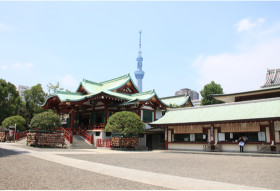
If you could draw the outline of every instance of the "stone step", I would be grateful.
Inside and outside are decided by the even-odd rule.
[[[71,146],[72,149],[95,149],[95,146],[88,143],[83,137],[78,135],[74,135],[73,138],[73,142]]]

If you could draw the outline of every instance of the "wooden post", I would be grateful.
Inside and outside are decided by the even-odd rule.
[[[70,128],[72,132],[74,132],[75,124],[75,111],[72,111],[71,114],[71,119],[69,120],[71,120],[70,124]]]
[[[214,139],[214,126],[212,123],[210,126],[210,140],[211,144],[214,144],[215,140]]]
[[[275,144],[275,130],[274,123],[275,122],[271,121],[269,123],[270,139],[271,143]]]
[[[93,135],[91,135],[90,138],[90,143],[93,144]]]

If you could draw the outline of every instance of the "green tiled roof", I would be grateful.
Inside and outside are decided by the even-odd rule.
[[[178,106],[181,106],[187,103],[187,101],[191,98],[187,95],[180,95],[182,96],[177,96],[167,97],[161,98],[161,101],[165,103],[165,104],[169,106],[170,104]]]
[[[146,101],[152,99],[153,97],[157,97],[160,102],[164,105],[166,104],[162,102],[161,102],[154,90],[132,94],[130,94],[115,92],[113,90],[117,89],[125,84],[130,81],[133,83],[129,74],[117,78],[99,83],[98,83],[83,79],[85,80],[79,84],[83,86],[83,87],[89,94],[84,95],[83,93],[77,92],[74,93],[72,92],[57,91],[55,94],[48,98],[44,104],[43,103],[44,106],[51,97],[55,97],[57,96],[60,100],[62,102],[70,101],[74,102],[84,100],[84,99],[92,97],[101,93],[104,93],[108,95],[114,96],[120,99],[126,100],[128,102]]]
[[[201,123],[212,122],[233,121],[259,119],[276,118],[280,118],[280,98],[274,98],[270,99],[266,99],[255,101],[249,101],[221,104],[206,106],[169,110],[163,117],[156,121],[151,123],[151,125],[175,124],[184,123]]]
[[[78,92],[79,87],[82,85],[85,90],[89,93],[96,93],[107,90],[114,90],[119,88],[124,85],[131,80],[133,84],[133,82],[129,74],[126,74],[126,75],[106,81],[98,83],[90,81],[90,80],[83,79],[83,81],[82,81],[77,89]],[[136,88],[138,87],[134,85]],[[139,91],[138,88],[137,90]]]

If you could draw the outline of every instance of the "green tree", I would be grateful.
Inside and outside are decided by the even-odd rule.
[[[14,126],[16,124],[17,129],[23,131],[21,130],[26,130],[26,123],[25,119],[21,116],[17,116],[19,115],[15,116],[12,116],[5,119],[4,120],[2,123],[2,127],[3,125],[6,129],[7,128],[10,126]]]
[[[30,123],[30,127],[33,128],[38,128],[38,127],[42,129],[43,130],[54,130],[55,127],[59,127],[61,126],[61,122],[59,116],[56,114],[52,112],[47,111],[47,112],[40,113],[35,115],[32,119]]]
[[[212,80],[210,84],[206,84],[203,89],[203,90],[200,91],[202,97],[201,104],[202,105],[207,105],[223,103],[224,102],[215,99],[212,95],[213,94],[223,94],[223,89],[220,84],[217,84],[213,81]]]
[[[23,107],[23,103],[16,89],[15,85],[9,82],[7,83],[4,79],[0,79],[0,122],[1,122],[6,118],[10,116],[17,115],[19,110]]]
[[[116,133],[120,133],[126,136],[131,134],[135,134],[144,133],[145,129],[144,130],[145,125],[137,114],[131,112],[125,111],[121,111],[123,112],[118,112],[112,115],[108,120],[107,124],[105,128],[105,131]]]
[[[42,88],[41,84],[36,84],[38,85],[32,86],[30,90],[26,90],[25,93],[24,97],[25,97],[27,115],[28,123],[34,116],[34,114],[42,112],[41,105],[44,103],[45,99],[45,95],[46,95]]]

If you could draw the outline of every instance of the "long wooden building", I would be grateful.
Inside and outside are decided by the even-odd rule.
[[[234,151],[239,151],[238,142],[238,137],[245,136],[248,138],[244,151],[270,151],[279,152],[280,142],[279,136],[280,126],[280,69],[268,70],[265,85],[258,90],[230,94],[216,95],[212,95],[217,99],[226,103],[221,104],[191,108],[173,109],[169,109],[167,113],[160,119],[149,124],[156,129],[165,129],[165,149],[172,149],[195,150],[211,150]]]

